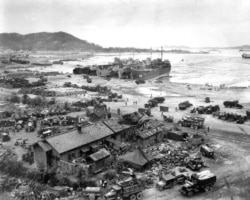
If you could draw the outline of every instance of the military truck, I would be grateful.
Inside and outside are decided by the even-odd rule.
[[[214,185],[216,183],[217,177],[212,173],[208,170],[205,170],[205,171],[191,175],[190,180],[187,180],[184,186],[179,190],[181,194],[185,195],[186,196],[191,196],[195,193],[203,191],[206,192],[210,190]]]
[[[179,104],[178,106],[180,110],[185,110],[190,107],[193,106],[189,101],[185,101],[180,103]]]
[[[145,82],[145,80],[141,79],[139,79],[134,82],[138,85],[139,84],[144,84]]]
[[[210,98],[208,97],[205,98],[205,103],[210,103]]]
[[[129,177],[129,178],[123,181],[118,182],[116,185],[112,186],[112,188],[109,192],[105,194],[105,199],[108,200],[121,200],[125,199],[134,200],[140,200],[143,198],[142,193],[143,189],[144,191],[144,186],[142,182],[136,178],[132,177]]]
[[[178,123],[180,126],[193,128],[194,129],[198,129],[203,127],[204,123],[204,118],[200,117],[193,117],[189,116],[185,116],[180,120],[179,119]]]
[[[151,100],[148,100],[148,105],[149,103],[150,107],[157,107],[158,105],[158,101],[153,99],[149,99]]]
[[[101,187],[85,187],[87,188],[83,189],[82,196],[86,198],[84,199],[92,200],[96,200],[102,197],[103,196],[103,192]]]
[[[206,157],[213,158],[214,156],[214,150],[209,147],[206,145],[201,145],[200,150],[201,154]]]
[[[87,83],[92,83],[92,79],[88,77],[87,79]]]
[[[165,174],[162,172],[159,173],[159,180],[156,184],[156,188],[160,191],[171,188],[176,184],[183,184],[188,177],[188,172],[186,170],[182,172],[180,172],[180,168],[176,168],[176,170],[171,172],[167,174]]]
[[[193,157],[190,157],[185,160],[186,164],[186,167],[192,170],[193,171],[199,171],[203,166],[204,168],[204,163],[201,157],[197,157],[191,158]]]
[[[163,103],[165,100],[165,98],[163,97],[154,97],[153,100],[155,100],[159,103]]]

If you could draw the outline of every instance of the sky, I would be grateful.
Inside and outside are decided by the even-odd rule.
[[[250,0],[0,0],[0,33],[7,32],[16,32],[22,34],[37,32],[52,32],[63,31],[85,40],[107,47],[125,47],[158,48],[161,46],[189,46],[193,47],[234,46],[246,44],[250,44]]]

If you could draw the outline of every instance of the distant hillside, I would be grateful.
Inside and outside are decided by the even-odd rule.
[[[250,49],[250,45],[243,45],[241,46],[230,47],[233,49]]]
[[[82,51],[102,51],[103,49],[101,46],[91,43],[88,42],[75,37],[74,36],[64,32],[59,32],[51,33],[45,32],[41,32],[39,33],[35,33],[23,35],[15,33],[4,33],[0,34],[0,47],[5,48],[3,49],[20,50],[27,50],[32,51],[30,50],[39,51],[71,51],[75,50]]]

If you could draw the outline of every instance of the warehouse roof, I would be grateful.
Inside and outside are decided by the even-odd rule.
[[[89,126],[84,127],[83,126],[81,131],[75,130],[62,134],[50,137],[45,140],[60,154],[64,153],[71,150],[75,149],[94,142],[101,139],[105,138],[115,133],[102,123],[100,122]]]
[[[116,132],[116,133],[129,128],[131,127],[131,125],[123,124],[119,123],[119,120],[117,119],[111,119],[103,121],[104,124],[109,127],[112,131]]]

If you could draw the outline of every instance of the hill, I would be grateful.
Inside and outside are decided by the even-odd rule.
[[[103,51],[102,47],[93,43],[90,43],[84,40],[74,37],[74,36],[64,32],[58,32],[52,33],[44,32],[40,32],[38,33],[34,33],[23,35],[15,33],[4,33],[0,34],[0,47],[4,49],[18,50],[41,51],[71,51],[75,50],[82,51]]]

